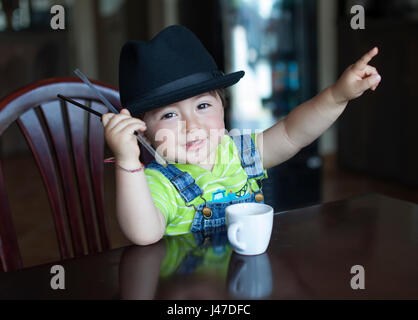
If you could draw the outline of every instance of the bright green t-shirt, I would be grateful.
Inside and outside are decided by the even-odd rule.
[[[254,179],[249,180],[251,188],[248,187],[247,180],[248,177],[241,165],[241,160],[234,142],[230,136],[225,135],[217,148],[215,162],[212,172],[196,165],[188,164],[174,164],[178,169],[188,172],[194,179],[196,183],[203,191],[203,196],[207,203],[214,202],[223,202],[226,200],[238,199],[246,196],[253,191],[258,191],[259,187]],[[190,202],[187,207],[184,200],[171,183],[163,174],[154,169],[146,169],[145,172],[149,187],[156,207],[164,214],[166,221],[166,235],[176,235],[190,232],[195,212],[193,205],[196,207],[204,201],[199,197]],[[256,146],[255,134],[252,134],[252,138]],[[267,177],[266,170],[263,177]]]

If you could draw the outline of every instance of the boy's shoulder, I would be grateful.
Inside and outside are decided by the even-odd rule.
[[[239,144],[245,143],[243,144],[249,144],[251,140],[255,147],[258,147],[257,139],[258,135],[262,134],[262,132],[258,132],[253,130],[250,131],[246,130],[237,130],[239,131],[234,131],[233,134],[229,135],[230,139],[234,142],[235,147],[240,150],[241,150],[243,146]],[[247,139],[243,138],[241,141],[241,137],[244,136],[250,136],[251,138],[252,139]],[[243,147],[248,147],[247,145]]]
[[[241,137],[244,136],[250,136],[253,142],[257,147],[257,137],[258,133],[256,132],[250,131],[252,132],[246,132],[242,130],[238,130],[240,131],[234,131],[230,133],[232,134],[225,134],[222,140],[221,145],[223,147],[238,150],[236,149],[241,149],[240,145],[241,143]]]

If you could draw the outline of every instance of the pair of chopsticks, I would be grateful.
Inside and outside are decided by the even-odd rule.
[[[96,87],[94,87],[84,74],[76,68],[75,72],[81,79],[85,83],[89,86],[91,90],[95,92],[95,93],[103,103],[109,110],[111,112],[118,114],[119,112],[101,93]],[[161,157],[147,142],[136,130],[134,134],[144,147],[150,152],[157,162],[164,166],[168,165],[167,164],[166,160]],[[86,111],[91,113],[101,118],[103,114],[84,105],[68,97],[64,96],[60,94],[57,94],[57,97],[72,104],[81,108]]]

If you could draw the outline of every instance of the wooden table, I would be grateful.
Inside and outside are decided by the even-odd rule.
[[[268,250],[264,255],[245,257],[233,253],[224,233],[220,232],[206,239],[195,238],[191,235],[180,237],[168,237],[156,244],[147,247],[129,246],[98,254],[25,269],[20,271],[0,274],[0,299],[231,299],[418,299],[418,205],[375,194],[371,194],[350,199],[282,212],[275,215],[272,237]],[[62,265],[65,272],[65,289],[51,289],[51,280],[56,274],[51,274],[51,267],[57,264]]]

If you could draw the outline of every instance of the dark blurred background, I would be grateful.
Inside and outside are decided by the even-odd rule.
[[[380,54],[370,63],[378,68],[383,80],[376,93],[367,92],[360,98],[350,103],[338,121],[317,140],[289,161],[269,171],[270,178],[264,185],[266,202],[281,210],[342,199],[364,193],[375,192],[418,203],[418,130],[415,124],[418,118],[418,81],[416,75],[418,68],[418,0],[379,1],[375,0],[317,0],[66,0],[0,0],[0,98],[5,96],[25,85],[44,78],[74,76],[73,69],[78,68],[91,78],[118,87],[118,64],[120,48],[128,39],[149,40],[167,25],[181,24],[191,29],[201,40],[217,61],[219,68],[226,72],[245,70],[246,76],[236,85],[227,91],[228,106],[226,123],[228,128],[247,128],[264,130],[287,115],[291,110],[334,82],[347,67],[376,45],[380,48]],[[53,226],[48,221],[49,209],[40,178],[27,145],[16,126],[11,126],[0,139],[0,152],[16,227],[21,232],[20,241],[23,247],[28,243],[26,264],[47,258],[33,251],[33,246],[47,246],[51,243],[45,236],[35,245],[33,241],[38,238],[39,232],[53,234]],[[114,192],[113,167],[105,167],[105,190],[114,248],[128,241],[120,233],[114,214]],[[52,30],[50,26],[50,7],[55,4],[64,5],[66,14],[65,30]],[[358,4],[363,5],[366,14],[364,30],[352,30],[350,8]]]

